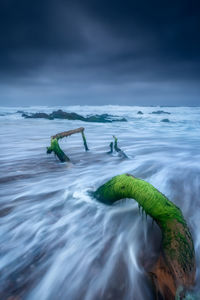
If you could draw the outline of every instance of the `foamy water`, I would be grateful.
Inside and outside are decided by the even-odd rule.
[[[144,268],[148,268],[156,258],[160,242],[160,232],[156,225],[152,226],[151,219],[143,217],[139,214],[138,207],[134,200],[122,201],[112,207],[105,206],[91,198],[88,192],[94,190],[113,176],[124,173],[130,173],[151,183],[181,208],[191,230],[195,245],[197,264],[196,294],[200,288],[200,262],[199,258],[200,244],[200,108],[121,107],[117,106],[87,107],[75,107],[52,107],[0,108],[0,234],[0,299],[3,300],[13,296],[23,299],[34,300],[77,299],[97,300],[114,299],[133,300],[154,299],[152,287]],[[25,119],[16,110],[28,112],[51,112],[59,108],[68,111],[73,111],[83,115],[107,113],[127,118],[128,122],[105,123],[105,124],[63,120]],[[76,134],[60,142],[62,148],[72,161],[70,165],[60,163],[56,157],[46,154],[46,148],[50,142],[50,136],[59,132],[76,128],[84,125],[87,140],[90,151],[85,153],[80,134]],[[120,147],[128,155],[129,159],[123,159],[116,154],[108,155],[109,147],[113,134],[118,137]],[[169,115],[151,115],[151,111],[162,110],[172,113]],[[169,123],[159,122],[168,117]],[[138,115],[140,109],[144,114]]]

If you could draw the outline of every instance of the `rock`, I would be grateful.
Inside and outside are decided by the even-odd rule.
[[[89,122],[94,122],[107,123],[116,122],[116,121],[120,122],[124,122],[128,121],[124,118],[119,119],[114,116],[107,114],[103,114],[101,115],[97,115],[87,116],[84,121]]]
[[[142,111],[138,111],[137,114],[142,115],[143,115],[143,112]]]
[[[46,113],[34,113],[30,115],[31,114],[22,113],[22,117],[27,118],[40,118],[49,119],[53,119],[51,116]]]
[[[166,112],[162,110],[157,110],[159,111],[153,111],[152,114],[172,114],[170,112]]]
[[[124,122],[128,121],[124,118],[117,118],[117,116],[113,116],[108,114],[97,115],[93,115],[84,117],[78,114],[73,112],[71,113],[65,112],[60,109],[56,111],[54,111],[50,114],[44,113],[31,113],[33,114],[22,113],[22,117],[27,118],[42,118],[51,120],[56,119],[78,120],[80,120],[86,122],[96,122],[103,123],[120,122]]]
[[[52,119],[61,119],[76,120],[84,120],[84,116],[83,118],[82,116],[72,112],[73,113],[68,113],[61,110],[56,110],[58,111],[53,111],[50,115]]]
[[[170,120],[168,119],[162,119],[161,122],[170,122]]]

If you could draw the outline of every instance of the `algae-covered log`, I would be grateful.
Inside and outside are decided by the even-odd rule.
[[[58,157],[61,162],[69,162],[70,160],[67,155],[63,152],[59,145],[58,140],[55,138],[54,140],[52,137],[51,142],[51,146],[49,147],[47,147],[47,154],[49,154],[53,152],[54,152],[57,157]]]
[[[184,219],[180,209],[171,202],[166,197],[150,184],[140,179],[134,177],[128,174],[124,174],[115,177],[100,187],[94,194],[97,199],[103,203],[111,205],[118,200],[126,198],[134,198],[146,213],[153,218],[160,228],[162,233],[162,249],[158,259],[150,274],[156,288],[158,299],[162,295],[163,298],[168,300],[175,299],[176,292],[178,288],[182,287],[183,291],[187,290],[194,284],[196,267],[195,266],[195,256],[193,242],[189,229]]]
[[[53,152],[55,153],[61,162],[66,162],[70,161],[70,160],[67,155],[63,152],[59,145],[58,140],[76,133],[81,133],[83,141],[84,146],[86,151],[88,151],[89,150],[87,144],[86,138],[84,134],[84,128],[82,127],[79,128],[59,133],[51,137],[51,146],[49,147],[47,147],[47,153],[49,154]]]

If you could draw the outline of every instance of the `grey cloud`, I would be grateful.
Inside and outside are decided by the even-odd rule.
[[[200,23],[200,5],[198,1],[177,0],[173,1],[150,1],[146,0],[136,1],[96,1],[90,0],[80,1],[48,0],[30,2],[23,0],[2,0],[0,4],[0,78],[1,104],[21,104],[27,103],[62,104],[105,104],[110,103],[115,104],[140,104],[149,105],[153,104],[170,105],[198,105],[199,101],[200,57],[200,39],[199,35]]]

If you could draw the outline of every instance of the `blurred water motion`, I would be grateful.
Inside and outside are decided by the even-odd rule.
[[[156,258],[160,242],[160,232],[156,225],[152,226],[151,218],[142,217],[139,213],[137,204],[132,200],[124,200],[112,207],[103,206],[90,197],[88,191],[94,190],[101,184],[115,175],[128,172],[151,183],[181,208],[193,235],[196,253],[200,252],[200,212],[200,138],[199,134],[200,124],[200,108],[160,108],[172,114],[168,115],[169,123],[160,122],[163,118],[163,114],[151,114],[152,111],[161,110],[154,107],[118,107],[114,106],[92,107],[78,107],[62,107],[66,111],[73,111],[83,115],[107,113],[127,118],[129,122],[121,123],[94,124],[78,121],[31,119],[23,119],[17,110],[24,110],[30,112],[50,112],[61,107],[4,108],[0,108],[0,139],[1,143],[0,158],[0,257],[0,300],[8,299],[12,296],[21,299],[35,300],[78,299],[96,300],[115,299],[135,300],[154,299],[152,288],[144,269],[148,269]],[[63,149],[73,162],[70,166],[60,163],[54,155],[46,155],[46,149],[50,141],[50,136],[58,132],[76,128],[84,125],[90,152],[85,152],[80,135],[74,135],[60,142]],[[113,134],[119,138],[119,146],[128,154],[129,160],[124,160],[116,155],[107,155]],[[197,282],[195,289],[200,290],[200,262],[197,254]],[[138,115],[140,109],[144,114]]]

